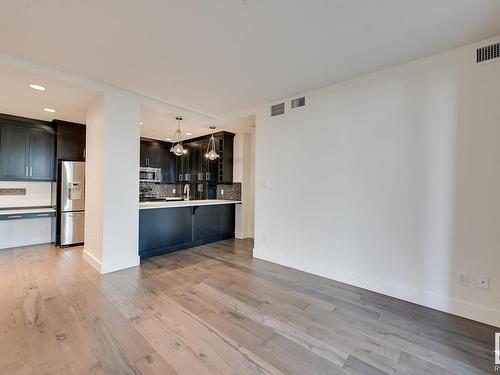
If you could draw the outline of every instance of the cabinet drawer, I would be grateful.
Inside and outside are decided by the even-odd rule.
[[[0,212],[0,220],[14,220],[33,219],[40,218],[55,217],[57,213],[53,212],[48,212],[50,213],[34,213],[14,214],[1,214]]]

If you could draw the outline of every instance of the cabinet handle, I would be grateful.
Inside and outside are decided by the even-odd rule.
[[[87,158],[86,157],[86,150],[84,147],[83,152],[83,159]]]
[[[210,180],[210,173],[206,173],[206,179],[207,181]]]
[[[29,168],[30,167],[26,166],[25,176],[27,176],[28,178],[29,174]]]
[[[33,168],[34,167],[30,166],[30,175],[29,173],[30,177],[33,176]]]
[[[46,217],[51,215],[49,214],[38,214],[35,216],[40,217]]]
[[[12,219],[21,218],[24,216],[20,215],[10,215],[12,216],[8,216],[7,218]]]

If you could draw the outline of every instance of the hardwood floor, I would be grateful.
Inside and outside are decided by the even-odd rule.
[[[82,260],[80,247],[62,251],[50,246],[37,246],[0,251],[0,374],[345,374],[480,374],[493,372],[494,332],[500,329],[450,315],[263,261],[251,259],[252,241],[229,240],[146,260],[139,267],[101,276]]]

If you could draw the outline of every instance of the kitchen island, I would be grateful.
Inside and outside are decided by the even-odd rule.
[[[241,203],[240,201],[208,199],[210,200],[202,200],[159,202],[146,202],[140,203],[139,222],[139,254],[142,259],[226,239],[234,238],[235,222],[235,205]]]

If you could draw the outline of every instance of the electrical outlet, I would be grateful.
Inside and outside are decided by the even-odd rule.
[[[262,237],[262,241],[265,242],[267,242],[269,239],[269,235],[268,233],[264,233]]]
[[[457,283],[458,285],[467,286],[468,284],[468,274],[466,273],[458,273],[457,276]]]
[[[224,189],[221,189],[221,195],[224,195]]]
[[[477,279],[477,287],[485,289],[489,289],[489,277],[484,275],[479,275]]]
[[[176,189],[174,189],[176,188],[172,189],[172,193],[175,194],[176,193]]]
[[[269,180],[264,180],[266,181],[263,181],[262,185],[264,189],[270,188],[269,187],[270,184]]]

